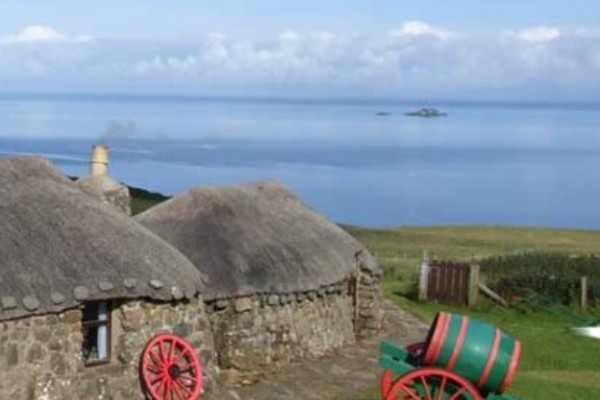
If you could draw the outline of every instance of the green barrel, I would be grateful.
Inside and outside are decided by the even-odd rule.
[[[478,389],[483,393],[502,393],[509,385],[516,371],[521,351],[521,343],[517,341],[494,326],[478,319],[456,314],[440,312],[436,316],[430,328],[422,353],[422,364],[429,366],[436,366],[453,372],[469,380]]]

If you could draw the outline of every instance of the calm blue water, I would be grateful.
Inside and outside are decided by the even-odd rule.
[[[392,226],[406,224],[500,224],[600,229],[600,107],[595,106],[437,105],[449,114],[447,118],[423,119],[402,115],[421,104],[382,102],[332,102],[153,99],[68,98],[0,97],[0,154],[40,153],[49,156],[66,174],[86,174],[90,145],[102,139],[112,147],[111,175],[120,181],[173,195],[196,185],[220,185],[260,179],[278,179],[288,185],[308,204],[336,221],[371,226]],[[378,111],[391,112],[390,116],[377,116]]]

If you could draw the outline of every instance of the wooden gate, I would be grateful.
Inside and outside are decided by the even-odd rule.
[[[469,278],[470,269],[469,265],[464,263],[457,263],[438,261],[433,261],[429,265],[427,284],[427,299],[447,304],[469,305]]]

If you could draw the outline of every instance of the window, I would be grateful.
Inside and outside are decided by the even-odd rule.
[[[81,353],[84,361],[86,365],[92,365],[106,363],[110,362],[110,347],[111,349],[110,336],[111,323],[110,316],[110,308],[108,302],[93,302],[85,305],[83,311],[82,327],[83,341]]]

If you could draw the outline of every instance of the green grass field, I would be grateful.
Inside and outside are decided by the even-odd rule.
[[[508,393],[523,400],[548,400],[591,399],[600,398],[600,341],[566,334],[565,329],[570,323],[559,318],[541,313],[524,314],[513,310],[506,310],[486,300],[476,309],[455,308],[428,303],[420,303],[413,300],[415,276],[424,249],[441,259],[461,259],[466,260],[513,252],[537,250],[565,252],[571,254],[600,253],[600,232],[497,227],[412,227],[389,230],[375,230],[352,227],[345,227],[371,250],[376,253],[387,273],[383,285],[386,296],[429,322],[435,313],[441,310],[467,314],[490,322],[522,341],[524,347],[521,361],[516,378]],[[377,388],[373,388],[357,397],[377,399]]]
[[[529,251],[553,251],[577,254],[600,253],[600,231],[562,230],[539,228],[523,228],[492,226],[450,226],[404,227],[393,229],[368,229],[350,226],[342,226],[376,254],[383,266],[387,268],[420,260],[425,249],[432,257],[467,260],[514,252]]]

